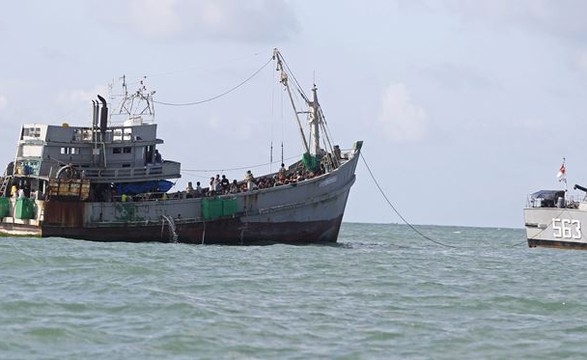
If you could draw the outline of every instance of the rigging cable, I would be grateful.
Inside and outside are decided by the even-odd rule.
[[[361,151],[361,157],[373,181],[380,192],[386,201],[397,215],[398,215],[403,222],[415,232],[423,238],[439,245],[451,248],[459,248],[456,246],[448,245],[433,239],[428,236],[424,234],[407,221],[390,201],[382,189],[374,176],[363,155]]]
[[[379,184],[367,163],[361,151],[361,157],[373,181],[380,192],[386,201],[393,210],[408,227],[423,238],[434,243],[445,247],[452,248],[478,248],[473,246],[459,246],[449,245],[436,240],[424,234],[420,231],[414,226],[406,220],[391,202],[388,198]],[[507,247],[515,247],[523,244],[527,241],[524,240]]]
[[[289,67],[289,66],[285,60],[281,55],[280,58],[285,67],[286,73],[289,74],[287,75],[293,79],[297,89],[296,89],[305,102],[307,103],[310,101],[304,92],[302,87],[295,76],[293,72]]]
[[[153,102],[161,105],[174,106],[189,106],[198,105],[204,103],[210,102],[226,95],[236,90],[245,84],[253,78],[258,74],[273,61],[272,56],[267,62],[247,78],[235,86],[217,95],[203,100],[185,103],[174,103],[158,101],[153,100]]]
[[[271,163],[264,163],[262,164],[252,165],[244,167],[240,167],[224,169],[182,169],[182,171],[187,172],[191,172],[195,173],[202,172],[219,172],[232,171],[241,170],[252,169],[261,167],[271,165]],[[299,155],[294,155],[287,158],[284,160],[290,160],[296,158],[301,158],[302,154],[297,154]],[[282,156],[282,163],[283,161],[283,154]]]

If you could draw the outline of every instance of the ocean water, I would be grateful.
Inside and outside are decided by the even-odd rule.
[[[417,229],[438,243],[423,238],[405,225],[345,224],[336,246],[289,246],[239,247],[156,244],[99,243],[62,239],[0,238],[0,359],[511,359],[541,359],[584,358],[587,351],[587,281],[584,251],[528,249],[522,229],[502,229],[424,226]]]

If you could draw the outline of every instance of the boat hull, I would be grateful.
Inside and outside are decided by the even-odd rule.
[[[587,228],[582,228],[587,225],[587,211],[583,209],[547,207],[524,208],[525,227],[528,244],[529,247],[545,247],[565,249],[587,249]]]
[[[43,214],[36,220],[20,220],[5,217],[0,225],[0,233],[7,235],[18,235],[48,237],[60,237],[95,241],[154,242],[176,242],[196,244],[250,245],[283,243],[288,244],[332,243],[337,241],[349,192],[355,180],[355,170],[358,158],[358,149],[354,157],[332,172],[314,178],[280,186],[211,198],[187,198],[180,194],[171,198],[128,202],[93,202],[57,200],[37,201],[36,208]]]
[[[309,222],[255,223],[243,223],[240,218],[223,219],[210,222],[192,222],[181,224],[176,224],[177,239],[174,239],[168,228],[159,224],[118,227],[120,226],[91,228],[83,227],[72,227],[42,226],[42,237],[60,237],[107,242],[174,242],[198,244],[245,245],[263,245],[280,243],[289,244],[332,243],[336,242],[343,217],[339,217],[335,219]]]

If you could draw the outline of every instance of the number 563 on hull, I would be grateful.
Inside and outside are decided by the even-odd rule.
[[[528,204],[524,209],[525,230],[529,247],[546,247],[576,249],[587,249],[587,237],[582,225],[587,224],[587,201],[584,199],[580,201],[576,201],[566,198],[566,192],[561,190],[542,190],[530,195]],[[582,187],[576,186],[575,188],[583,189]]]

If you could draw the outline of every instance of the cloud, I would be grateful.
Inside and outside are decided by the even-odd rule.
[[[203,39],[275,43],[275,41],[288,40],[299,32],[299,24],[292,9],[286,0],[132,0],[126,0],[125,3],[112,2],[114,8],[120,8],[107,15],[101,14],[97,16],[109,16],[103,20],[128,29],[148,39],[163,40],[184,40]]]
[[[77,104],[82,103],[89,104],[93,100],[97,100],[97,93],[107,98],[109,91],[107,87],[103,85],[99,85],[90,90],[75,89],[61,92],[58,96],[59,103],[68,104]]]
[[[0,110],[2,110],[6,108],[8,103],[8,100],[6,96],[0,94]]]
[[[581,50],[587,46],[587,1],[580,0],[444,0],[394,0],[399,8],[404,11],[419,13],[447,13],[458,16],[464,27],[484,26],[494,30],[504,29],[507,31],[512,29],[524,32],[533,36],[544,43],[545,36],[550,37],[568,47],[575,58],[573,59],[575,68],[585,73]]]
[[[578,50],[573,60],[573,62],[572,66],[577,70],[582,73],[587,74],[587,49],[583,49],[579,51]]]
[[[517,121],[510,122],[510,126],[514,129],[521,129],[525,131],[528,130],[538,131],[542,131],[547,125],[548,127],[548,122],[543,119],[539,117],[534,118],[524,118]]]
[[[158,37],[165,38],[176,34],[182,31],[182,21],[177,11],[177,5],[178,1],[174,0],[131,0],[129,3],[129,18],[130,22],[138,32],[148,37]]]
[[[234,117],[231,117],[226,115],[210,114],[206,121],[206,125],[209,130],[215,133],[222,133],[224,140],[245,140],[258,139],[259,134],[262,134],[264,130],[263,125],[256,116],[252,118],[245,116],[240,116],[237,121]],[[227,127],[231,129],[231,131],[226,131]]]
[[[407,87],[402,83],[391,83],[385,90],[383,94],[379,120],[390,139],[397,141],[402,141],[406,142],[422,140],[425,136],[427,131],[427,124],[425,111],[420,107],[413,103]]]
[[[439,85],[446,89],[448,88],[456,90],[465,91],[495,88],[499,86],[497,82],[481,71],[464,64],[456,64],[448,62],[439,62],[423,68],[419,71],[429,79],[437,81]]]
[[[580,0],[518,0],[514,1],[508,0],[443,0],[444,5],[448,10],[461,15],[466,20],[486,20],[496,25],[502,25],[524,27],[531,30],[535,30],[572,41],[579,41],[583,42],[587,40],[587,2]]]

